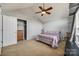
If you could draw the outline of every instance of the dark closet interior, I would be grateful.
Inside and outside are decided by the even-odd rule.
[[[27,31],[27,21],[19,19],[17,21],[17,41],[26,40],[27,38],[27,33],[26,35]]]

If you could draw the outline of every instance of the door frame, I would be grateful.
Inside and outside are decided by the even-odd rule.
[[[19,21],[24,22],[24,37],[26,41],[27,39],[27,21],[26,20],[18,19],[17,18],[17,23]]]

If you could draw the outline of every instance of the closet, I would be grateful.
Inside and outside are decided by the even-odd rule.
[[[18,19],[17,24],[17,41],[25,40],[26,38],[25,39],[26,30],[25,32],[26,28],[25,30],[26,26],[24,25],[26,25],[25,21],[20,19]]]
[[[17,18],[15,17],[3,15],[0,14],[0,56],[1,54],[2,47],[8,46],[13,44],[17,44]]]
[[[17,44],[17,18],[15,17],[3,15],[2,17],[3,23],[3,46],[9,46],[7,45]]]

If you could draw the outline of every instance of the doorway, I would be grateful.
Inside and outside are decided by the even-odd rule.
[[[26,36],[27,31],[26,33],[27,29],[27,21],[19,19],[17,21],[17,41],[18,41],[26,40],[27,34]]]

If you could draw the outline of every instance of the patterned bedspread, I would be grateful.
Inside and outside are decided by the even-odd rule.
[[[51,45],[53,47],[58,47],[58,43],[60,39],[59,38],[59,34],[49,35],[51,34],[39,34],[37,40],[38,40]]]

